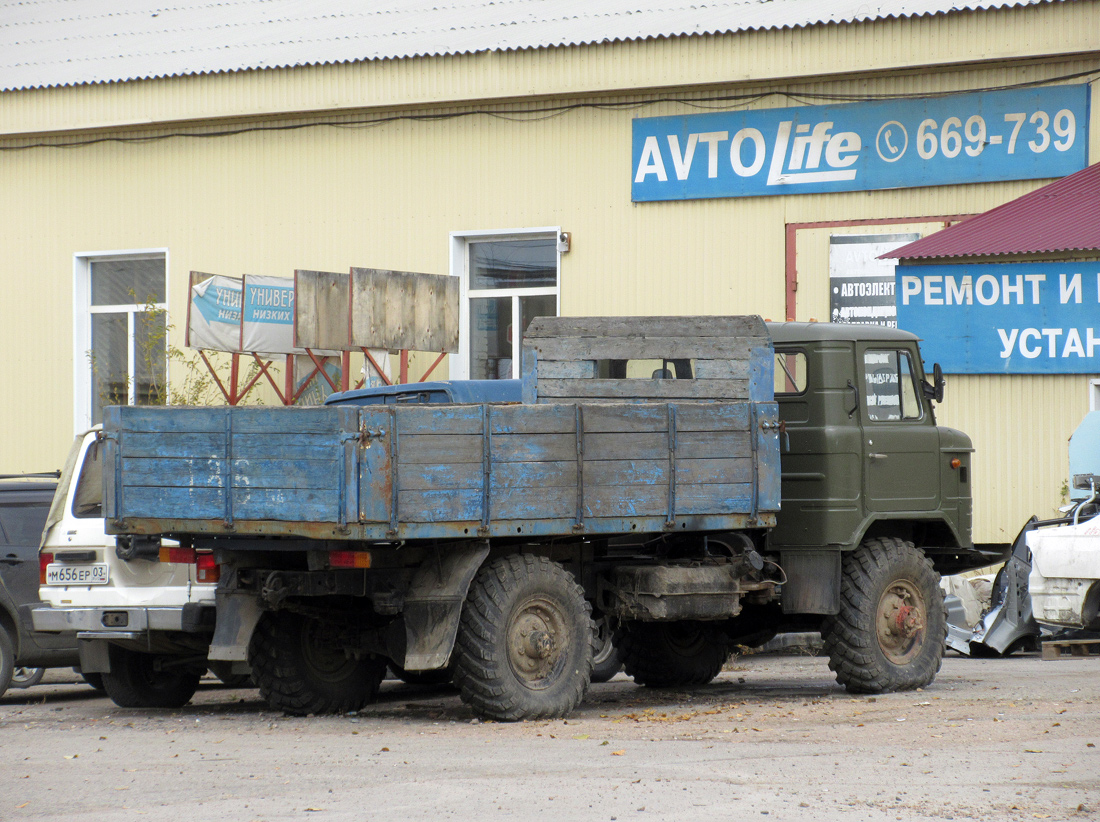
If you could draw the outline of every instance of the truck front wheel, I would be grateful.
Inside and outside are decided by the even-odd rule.
[[[163,664],[172,661],[170,657],[162,657],[152,654],[142,653],[111,645],[108,650],[111,671],[102,673],[102,685],[108,696],[117,706],[125,708],[177,708],[187,704],[198,688],[202,672],[190,666]]]
[[[471,586],[463,610],[456,646],[455,682],[463,700],[482,716],[505,721],[562,717],[574,709],[584,698],[592,670],[596,635],[583,590],[563,567],[545,558],[531,555],[515,555],[498,558],[483,567]]]
[[[637,622],[627,623],[621,634],[621,647],[626,673],[639,684],[650,687],[680,687],[704,685],[713,680],[720,672],[729,655],[728,638],[719,627],[711,623],[695,621],[679,621],[670,623]]]
[[[357,657],[348,654],[339,638],[336,626],[318,619],[286,611],[265,614],[256,627],[249,650],[252,677],[269,707],[294,715],[345,713],[358,710],[373,700],[385,675],[387,662],[380,657]]]
[[[946,619],[939,579],[929,559],[910,542],[891,538],[879,538],[866,541],[843,558],[840,612],[828,619],[823,631],[825,649],[838,682],[852,693],[877,693],[920,688],[932,682],[941,665],[946,633]]]

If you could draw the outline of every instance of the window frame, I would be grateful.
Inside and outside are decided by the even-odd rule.
[[[471,299],[511,298],[512,318],[521,316],[519,301],[523,296],[553,296],[555,300],[555,315],[561,316],[561,249],[556,250],[555,286],[544,286],[531,288],[473,289],[469,285],[471,280],[469,246],[474,242],[503,242],[519,240],[548,239],[557,243],[561,233],[560,226],[495,230],[477,230],[450,232],[450,270],[452,275],[460,277],[460,319],[459,349],[456,357],[451,358],[450,375],[452,379],[470,379],[471,313]],[[513,377],[523,377],[521,334],[513,334],[512,349]]]
[[[791,348],[778,346],[774,349],[773,358],[773,368],[777,359],[782,356],[790,356],[801,357],[805,368],[804,385],[799,391],[774,391],[774,396],[777,398],[798,397],[805,396],[809,389],[810,374],[809,367],[809,356],[806,349],[801,347],[795,347]],[[790,374],[784,370],[784,376],[790,380]],[[776,380],[776,375],[773,371],[773,390]]]
[[[895,424],[915,424],[925,421],[926,411],[922,397],[919,376],[915,368],[915,358],[912,351],[904,347],[867,345],[862,351],[860,366],[862,375],[861,398],[862,414],[866,422],[874,425]],[[872,353],[894,353],[898,378],[898,403],[899,415],[898,419],[883,419],[872,416],[871,407],[868,402],[870,396],[867,379],[868,375],[867,355]],[[902,375],[900,365],[902,355],[907,358],[909,366],[908,372],[910,385],[913,392],[918,413],[915,417],[905,416],[905,397],[902,388]]]
[[[129,404],[133,404],[136,384],[133,345],[136,332],[135,315],[143,312],[146,304],[92,305],[91,271],[93,263],[134,260],[163,260],[164,266],[165,302],[152,304],[158,310],[168,311],[169,253],[168,248],[147,248],[143,249],[85,252],[75,252],[73,259],[73,365],[74,433],[78,434],[92,427],[93,392],[94,386],[88,355],[92,348],[93,314],[127,314]],[[167,388],[169,378],[166,351],[165,376]]]

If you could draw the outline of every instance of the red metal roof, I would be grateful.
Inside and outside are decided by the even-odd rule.
[[[970,218],[880,256],[901,259],[943,258],[1035,253],[1100,249],[1100,162],[1077,173],[1045,186],[982,214]]]

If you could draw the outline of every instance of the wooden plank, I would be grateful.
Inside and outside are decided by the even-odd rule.
[[[335,496],[339,485],[340,463],[334,460],[280,459],[251,459],[247,460],[233,459],[232,464],[231,483],[234,488],[299,489],[330,489]]]
[[[668,487],[649,484],[632,485],[600,485],[586,486],[584,490],[584,518],[597,517],[621,517],[666,515],[668,504]]]
[[[614,403],[610,404],[582,403],[585,433],[644,433],[667,432],[668,426],[668,404],[660,403],[641,405],[630,403]]]
[[[750,435],[746,432],[680,432],[677,436],[676,453],[678,459],[699,459],[737,457],[751,454]]]
[[[574,406],[566,404],[547,404],[545,405],[517,405],[493,406],[491,413],[491,432],[494,437],[499,434],[562,433],[575,433],[576,417]]]
[[[413,464],[435,464],[476,463],[480,465],[483,457],[482,446],[482,438],[479,434],[453,435],[398,435],[397,459],[400,465]]]
[[[750,403],[743,401],[702,403],[675,403],[677,432],[702,431],[747,431],[750,424]]]
[[[493,436],[491,442],[491,460],[494,464],[512,462],[547,462],[576,460],[576,436],[573,432],[566,434],[535,434],[519,435],[505,434]]]
[[[752,497],[752,486],[748,483],[736,484],[694,484],[678,485],[676,491],[676,514],[686,516],[696,515],[748,513],[751,509]]]
[[[540,401],[549,400],[559,401],[568,399],[580,401],[601,399],[626,401],[637,400],[675,399],[684,400],[723,399],[740,400],[747,399],[749,386],[747,380],[710,380],[594,379],[590,380],[539,380],[537,389]]]
[[[533,319],[524,336],[530,338],[573,336],[612,337],[643,335],[649,337],[767,337],[766,325],[760,317],[755,315],[730,315],[724,316],[699,315],[693,316],[619,317],[546,317]]]
[[[636,485],[640,484],[668,486],[668,462],[667,457],[663,459],[629,459],[585,460],[584,467],[585,482],[597,486],[610,485]]]
[[[505,492],[494,492],[491,497],[490,509],[493,521],[512,520],[529,521],[575,517],[577,502],[576,487],[543,487],[510,488]]]
[[[494,494],[515,489],[544,489],[554,487],[568,487],[573,489],[574,497],[577,481],[577,465],[575,461],[547,461],[543,462],[497,462],[492,465],[490,488]]]
[[[721,380],[748,379],[750,375],[750,363],[747,359],[697,359],[693,362],[695,379],[702,380]]]
[[[169,513],[180,519],[223,519],[225,511],[224,492],[216,488],[182,487],[126,487],[123,492],[123,506],[122,515],[128,518],[161,518]]]
[[[350,342],[348,307],[350,284],[350,276],[346,273],[305,270],[295,270],[295,346],[318,350],[348,350]]]
[[[123,433],[136,431],[146,433],[159,432],[182,433],[197,433],[210,432],[221,433],[224,429],[224,418],[227,408],[191,408],[135,406],[119,406],[119,430]]]
[[[354,346],[376,348],[405,349],[453,353],[458,351],[458,277],[364,268],[351,268],[351,339]]]
[[[225,456],[224,434],[220,432],[213,434],[194,433],[189,434],[142,433],[128,432],[121,435],[120,444],[123,457],[173,458],[180,457],[200,459],[217,459]]]
[[[730,484],[749,483],[752,479],[752,470],[753,466],[751,457],[734,457],[730,458],[700,459],[678,458],[676,465],[677,487],[692,484]]]
[[[482,433],[482,406],[451,406],[412,405],[395,407],[396,420],[400,438],[412,435],[427,434],[450,435],[460,435],[475,434],[480,437]]]
[[[278,434],[294,437],[312,435],[329,436],[335,444],[339,439],[339,434],[344,430],[353,431],[357,429],[358,408],[333,406],[313,408],[263,407],[239,407],[232,410],[232,429],[235,438],[245,435],[258,435],[269,436]]]
[[[539,377],[545,379],[590,379],[596,377],[596,360],[576,360],[558,361],[546,359],[537,361],[537,372]]]
[[[602,433],[586,434],[584,440],[584,460],[649,459],[668,459],[669,447],[667,432],[654,433]]]
[[[544,361],[569,361],[666,359],[723,359],[748,361],[755,338],[731,337],[653,337],[649,336],[597,337],[576,336],[533,338],[525,333],[524,344],[537,353],[539,369]]]
[[[260,435],[246,435],[234,438],[232,456],[241,459],[289,459],[330,460],[337,463],[343,460],[343,449],[329,437],[296,440],[292,435],[271,435],[267,437]]]
[[[234,519],[249,519],[312,523],[333,523],[339,521],[339,499],[336,486],[325,489],[233,488],[233,509]]]
[[[413,464],[399,472],[399,491],[412,490],[418,491],[441,490],[480,489],[485,478],[481,463],[466,463],[430,464]]]
[[[122,459],[122,474],[128,487],[141,486],[203,487],[215,488],[224,485],[224,459],[158,458],[133,458],[127,457]]]
[[[481,490],[446,491],[399,491],[398,498],[399,521],[404,522],[465,522],[480,521],[481,516],[482,494]]]

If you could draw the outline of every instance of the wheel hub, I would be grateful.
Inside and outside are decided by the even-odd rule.
[[[918,654],[923,642],[926,623],[926,606],[918,588],[908,580],[897,580],[886,588],[880,600],[876,618],[877,632],[880,648],[889,661],[898,665],[907,664]]]
[[[533,689],[542,689],[550,685],[562,656],[561,651],[566,630],[566,618],[552,602],[540,597],[530,599],[515,613],[509,628],[509,662],[513,671],[526,686]]]

